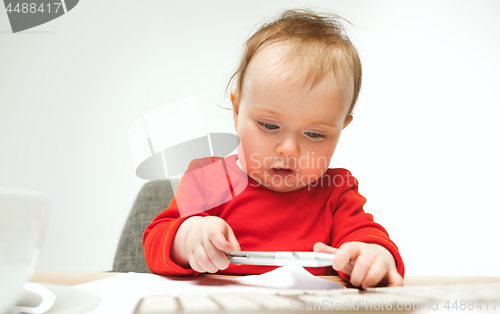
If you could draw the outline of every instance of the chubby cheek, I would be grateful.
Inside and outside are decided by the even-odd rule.
[[[247,145],[244,146],[244,153],[245,151],[247,170],[256,174],[256,172],[260,172],[261,167],[264,165],[264,160],[265,158],[263,152],[259,150],[261,144],[254,139],[247,142]]]
[[[308,174],[319,177],[328,169],[331,160],[334,152],[335,151],[336,141],[334,142],[328,143],[328,145],[316,146],[312,149],[307,151],[305,155],[307,162],[302,162],[301,165],[302,171]]]
[[[245,123],[238,124],[238,129],[237,134],[240,139],[240,143],[238,147],[238,155],[244,169],[251,171],[256,167],[256,164],[259,164],[261,159],[262,154],[258,148],[262,146],[257,138],[254,130],[249,125],[245,125]]]

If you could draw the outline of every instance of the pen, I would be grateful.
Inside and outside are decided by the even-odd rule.
[[[232,251],[226,255],[232,264],[257,265],[275,266],[296,265],[306,267],[318,267],[331,266],[335,255],[321,252],[290,252],[282,251],[274,252],[252,251]]]

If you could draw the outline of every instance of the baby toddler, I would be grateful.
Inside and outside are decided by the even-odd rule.
[[[362,210],[366,199],[358,193],[358,183],[348,170],[328,168],[342,131],[353,119],[352,112],[361,87],[361,63],[355,48],[345,35],[339,17],[331,14],[318,14],[305,10],[291,10],[283,13],[277,20],[262,27],[247,41],[240,65],[231,80],[237,78],[236,86],[229,92],[233,107],[234,125],[240,140],[236,155],[225,157],[198,159],[191,163],[187,173],[196,175],[185,175],[171,204],[146,228],[143,239],[146,260],[152,272],[167,275],[191,275],[203,272],[225,274],[258,274],[271,270],[272,266],[230,265],[225,254],[233,250],[256,251],[312,251],[336,254],[331,267],[305,268],[315,275],[338,274],[358,287],[388,286],[403,285],[404,265],[398,249],[382,226],[374,222],[372,216]],[[223,169],[223,180],[216,179],[216,169]]]

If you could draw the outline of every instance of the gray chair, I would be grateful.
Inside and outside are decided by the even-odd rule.
[[[150,273],[144,258],[144,251],[142,241],[142,236],[145,229],[159,213],[168,207],[174,195],[170,180],[160,180],[146,183],[140,191],[135,201],[127,219],[121,235],[115,256],[112,272],[129,272]]]

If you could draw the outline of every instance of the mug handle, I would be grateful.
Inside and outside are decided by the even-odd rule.
[[[54,293],[41,285],[36,283],[25,283],[23,287],[25,290],[38,295],[42,298],[42,300],[39,305],[35,307],[19,306],[13,306],[10,310],[14,313],[41,314],[47,312],[53,305],[55,303],[56,297]]]

